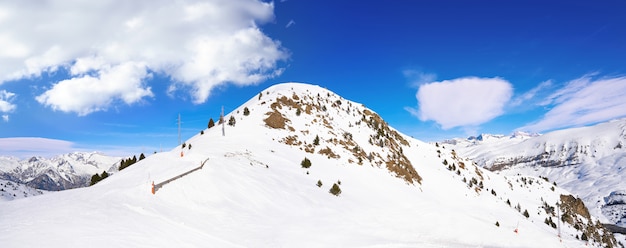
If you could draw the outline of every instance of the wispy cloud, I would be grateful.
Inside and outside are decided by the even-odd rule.
[[[513,108],[527,102],[536,98],[540,92],[544,92],[546,89],[550,88],[553,84],[552,80],[548,80],[542,82],[538,85],[530,90],[519,96],[514,98],[511,102],[510,104]]]
[[[407,69],[402,72],[405,78],[408,80],[411,87],[418,88],[420,85],[433,82],[435,81],[437,77],[436,74],[430,73],[426,73],[418,70],[412,69]]]
[[[416,96],[418,103],[418,109],[410,108],[404,108],[422,121],[427,121],[431,120],[437,123],[445,130],[456,127],[462,127],[467,130],[471,130],[476,131],[476,127],[497,117],[503,114],[503,108],[510,99],[513,93],[513,88],[509,82],[500,78],[488,78],[467,77],[424,84],[420,85]]]
[[[286,24],[285,28],[288,28],[296,24],[294,20],[292,19]]]
[[[9,92],[5,90],[0,90],[0,113],[4,113],[2,117],[3,122],[8,122],[9,120],[9,116],[7,113],[13,112],[16,108],[16,105],[12,103],[15,97],[15,93]]]
[[[155,152],[159,152],[164,149],[160,147],[148,146],[130,146],[108,145],[92,145],[88,147],[74,142],[63,140],[35,137],[13,137],[9,138],[0,138],[0,156],[14,156],[22,159],[35,156],[48,157],[74,152],[90,152],[97,151],[109,156],[118,156],[122,157],[136,155],[142,153],[149,154]]]
[[[98,3],[71,0],[46,2],[39,1],[27,2],[6,1],[0,2],[0,12],[6,13],[0,23],[0,84],[7,81],[32,78],[61,69],[69,71],[70,76],[55,83],[36,98],[40,103],[53,109],[83,115],[108,109],[111,105],[136,103],[153,96],[150,85],[145,85],[152,72],[161,74],[172,79],[171,91],[187,91],[195,103],[205,102],[214,87],[228,83],[242,86],[256,84],[281,74],[283,70],[277,63],[288,58],[289,54],[278,42],[265,35],[257,25],[269,22],[274,18],[274,3],[255,0],[233,1],[146,1],[110,1]]]
[[[517,129],[522,131],[539,132],[553,130],[562,128],[586,125],[609,120],[626,116],[626,77],[617,77],[594,79],[595,74],[588,74],[569,82],[564,86],[545,98],[541,105],[549,109],[540,120],[530,123]]]
[[[0,155],[9,156],[14,156],[20,158],[24,158],[34,156],[39,156],[48,157],[60,154],[77,151],[78,149],[74,147],[74,143],[68,141],[35,137],[14,137],[12,138],[0,138]]]
[[[9,92],[5,90],[0,90],[0,112],[6,113],[11,112],[16,109],[16,105],[11,103],[15,96],[15,93]]]

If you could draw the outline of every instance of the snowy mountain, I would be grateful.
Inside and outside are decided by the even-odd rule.
[[[592,126],[562,130],[535,137],[514,137],[500,136],[496,139],[478,141],[474,139],[447,141],[443,144],[455,150],[461,155],[472,159],[482,166],[503,175],[529,175],[545,177],[556,182],[560,186],[582,197],[587,206],[591,207],[592,214],[599,217],[604,221],[626,227],[626,206],[625,202],[626,188],[626,119],[621,119]]]
[[[90,187],[50,193],[37,197],[0,203],[0,243],[9,247],[56,247],[77,246],[102,247],[398,247],[490,247],[555,247],[568,246],[616,247],[615,238],[588,211],[580,199],[540,178],[517,176],[501,176],[481,168],[450,150],[413,139],[395,130],[373,111],[320,87],[296,83],[286,83],[270,87],[224,117],[227,124],[203,130],[173,150],[152,155]]]
[[[110,172],[116,172],[119,165],[120,158],[107,156],[96,152],[75,152],[56,156],[51,158],[35,157],[23,160],[13,157],[0,157],[0,178],[22,184],[33,188],[51,191],[55,191],[88,186],[92,175],[105,171]]]

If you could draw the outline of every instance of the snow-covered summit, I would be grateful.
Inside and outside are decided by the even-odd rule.
[[[530,177],[500,176],[479,167],[470,160],[461,158],[453,151],[413,139],[393,129],[375,112],[320,87],[295,83],[276,85],[264,90],[224,117],[224,124],[203,130],[171,151],[152,155],[88,188],[51,193],[1,204],[0,243],[13,247],[47,246],[54,247],[66,246],[69,239],[74,246],[108,247],[112,246],[155,247],[186,246],[249,247],[388,247],[432,247],[505,246],[526,247],[549,246],[583,246],[589,238],[589,246],[614,246],[612,235],[598,224],[597,219],[585,213],[584,206],[567,192],[542,179]],[[555,210],[559,201],[564,220],[559,231],[556,224],[560,218]],[[155,194],[150,193],[154,182],[157,186]]]

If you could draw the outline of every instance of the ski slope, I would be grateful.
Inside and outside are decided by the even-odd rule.
[[[168,152],[154,154],[90,187],[48,193],[40,196],[0,203],[0,243],[4,247],[263,247],[581,247],[587,243],[576,238],[582,233],[569,224],[561,223],[561,240],[557,236],[559,231],[543,223],[549,214],[542,208],[543,204],[554,205],[568,192],[540,179],[528,177],[504,177],[479,168],[471,161],[457,157],[454,152],[410,138],[379,122],[371,121],[377,115],[360,104],[348,101],[325,89],[305,84],[287,83],[270,87],[225,117],[235,116],[236,126],[224,126],[226,136],[222,136],[222,126],[213,127],[185,141],[186,148],[177,147]],[[154,195],[150,186],[196,168],[208,159],[203,168],[164,185]],[[409,162],[404,168],[412,167],[420,175],[419,183],[415,174],[404,174],[391,161],[403,161],[404,156]],[[282,128],[270,128],[265,120],[277,111],[284,122]],[[328,191],[335,182],[343,191],[338,197]],[[306,156],[313,165],[306,170],[300,164]],[[318,145],[311,144],[316,136],[321,139]],[[604,246],[596,242],[588,242],[588,246]],[[284,99],[293,99],[299,104],[293,105]],[[298,116],[295,105],[304,108]],[[248,116],[243,115],[245,107],[251,112]],[[360,157],[361,151],[372,156]],[[521,213],[525,210],[529,212],[528,218]],[[307,111],[303,106],[316,106]],[[518,203],[522,211],[514,209]]]

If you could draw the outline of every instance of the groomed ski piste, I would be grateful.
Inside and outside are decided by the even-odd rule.
[[[559,197],[570,193],[541,179],[529,177],[501,176],[477,167],[473,162],[459,157],[451,150],[422,142],[401,134],[394,136],[394,128],[385,129],[386,124],[376,123],[377,131],[369,125],[375,112],[320,87],[297,83],[274,85],[225,116],[226,123],[233,115],[237,124],[224,126],[225,136],[220,125],[206,130],[185,141],[186,147],[178,146],[170,151],[154,154],[90,187],[57,192],[0,203],[0,246],[5,247],[586,247],[601,247],[600,242],[579,240],[582,232],[565,223],[560,223],[560,229],[544,224],[545,219],[552,216],[543,208],[544,202],[553,207],[559,201]],[[408,177],[389,168],[386,162],[406,157],[419,176],[419,183],[414,173]],[[170,182],[152,194],[152,184],[162,182],[198,167],[204,161],[208,161],[202,168]],[[269,127],[267,121],[273,112],[279,112],[284,124],[282,128]],[[328,192],[334,183],[342,189],[338,197]],[[302,168],[301,163],[305,157],[311,161],[310,168]],[[301,113],[289,102],[289,98],[303,107]],[[369,155],[359,161],[360,150]],[[369,142],[376,137],[381,138],[382,146],[376,141]],[[320,140],[318,145],[313,145],[316,135]],[[243,115],[244,108],[248,108],[250,115]],[[530,217],[523,216],[526,209]],[[312,106],[309,112],[304,105]],[[401,145],[391,148],[394,142]]]

